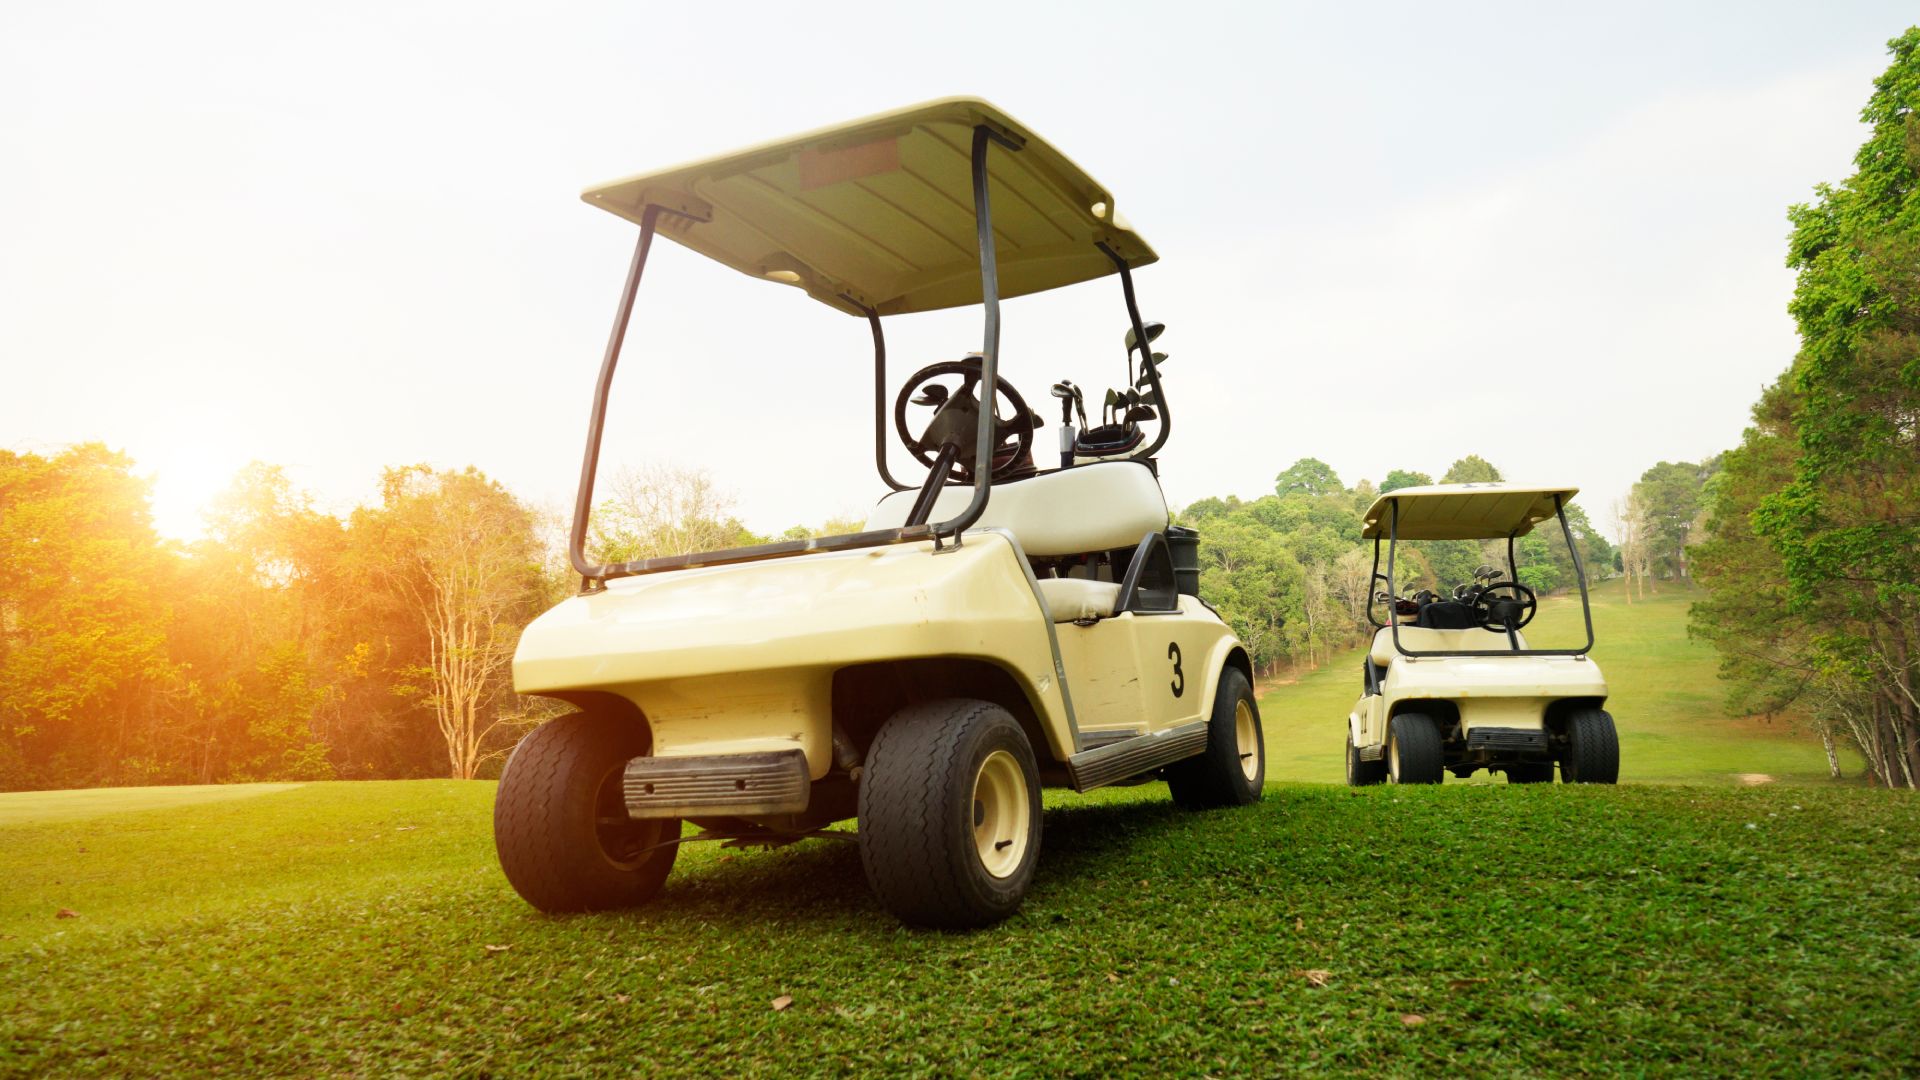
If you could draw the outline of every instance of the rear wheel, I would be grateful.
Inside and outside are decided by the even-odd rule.
[[[1388,777],[1396,784],[1437,784],[1442,782],[1444,767],[1441,738],[1438,727],[1430,717],[1416,713],[1403,713],[1391,719],[1386,756]]]
[[[1351,786],[1369,786],[1383,783],[1386,778],[1387,764],[1384,758],[1368,761],[1360,758],[1358,749],[1354,744],[1351,732],[1349,732],[1346,744],[1347,783]]]
[[[983,700],[949,699],[912,705],[899,711],[883,725],[868,752],[859,784],[859,846],[868,881],[881,902],[904,923],[937,928],[971,928],[998,922],[1017,910],[1031,882],[1041,843],[1040,783],[1032,749],[1017,721],[1003,708]]]
[[[1619,745],[1613,718],[1605,710],[1590,708],[1576,711],[1569,716],[1567,726],[1567,746],[1560,763],[1563,782],[1613,784],[1617,782],[1619,770]]]
[[[505,767],[495,796],[494,831],[498,857],[509,883],[527,902],[546,912],[577,912],[639,906],[661,889],[677,854],[677,845],[654,846],[679,837],[679,820],[628,818],[622,784],[626,762],[649,751],[649,736],[643,724],[603,714],[575,713],[539,726],[518,744]]]
[[[1542,763],[1516,763],[1505,767],[1508,783],[1515,784],[1551,783],[1554,775],[1554,767],[1552,761]]]
[[[1244,674],[1230,665],[1222,672],[1209,722],[1207,748],[1203,753],[1168,766],[1165,773],[1173,799],[1179,805],[1190,808],[1208,808],[1250,804],[1260,799],[1264,780],[1264,752],[1263,731],[1253,691]]]

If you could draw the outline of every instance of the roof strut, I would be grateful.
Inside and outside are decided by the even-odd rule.
[[[582,594],[601,592],[610,578],[700,566],[756,561],[809,551],[839,550],[933,539],[938,548],[942,537],[952,537],[957,546],[961,533],[980,519],[991,489],[1000,322],[998,277],[989,196],[988,150],[992,143],[1017,152],[1021,143],[983,124],[975,127],[970,161],[985,317],[982,356],[983,401],[977,424],[973,495],[966,509],[950,520],[933,525],[911,524],[898,528],[773,543],[717,551],[664,556],[598,565],[587,562],[585,546],[610,388],[634,309],[636,295],[661,211],[674,211],[651,203],[643,210],[640,231],[597,381],[569,539],[569,561],[582,578]],[[885,482],[902,491],[906,489],[892,478],[885,459],[884,418],[885,347],[877,312],[862,305],[874,334],[877,414],[876,463]],[[1130,281],[1127,286],[1130,309],[1132,297]]]
[[[593,567],[586,562],[584,548],[612,378],[619,358],[661,208],[650,204],[643,211],[640,232],[623,289],[597,381],[590,417],[588,435],[569,539],[569,559],[573,567],[582,577],[582,593],[604,590],[605,566]]]
[[[961,533],[979,519],[985,509],[990,494],[996,412],[998,350],[1000,326],[999,293],[994,233],[992,228],[987,161],[990,144],[997,143],[1011,151],[1018,151],[1020,145],[983,124],[975,127],[971,150],[971,170],[984,311],[981,400],[976,430],[976,455],[973,468],[974,490],[968,506],[956,517],[933,526],[936,546],[941,536],[950,536],[958,546]]]
[[[1159,431],[1153,442],[1144,450],[1131,455],[1131,459],[1144,461],[1152,458],[1165,443],[1170,433],[1170,419],[1165,396],[1162,392],[1157,364],[1153,363],[1151,342],[1146,334],[1138,308],[1130,268],[1126,260],[1103,240],[1095,244],[1117,268],[1122,282],[1124,298],[1133,331],[1142,353],[1142,363],[1148,373],[1160,421]],[[1129,374],[1131,377],[1131,353],[1129,359]]]

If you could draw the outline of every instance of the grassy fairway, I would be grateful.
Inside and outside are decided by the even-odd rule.
[[[969,935],[906,932],[873,905],[851,846],[816,842],[773,853],[689,850],[657,906],[637,913],[556,919],[535,914],[510,893],[492,858],[487,783],[318,784],[219,802],[168,805],[76,818],[51,797],[46,821],[16,803],[0,847],[0,1072],[17,1075],[392,1074],[868,1075],[884,1071],[971,1075],[1264,1075],[1331,1067],[1389,1072],[1759,1074],[1920,1071],[1919,855],[1920,801],[1858,788],[1452,786],[1418,791],[1280,784],[1254,809],[1197,814],[1172,809],[1161,785],[1050,800],[1040,877],[1024,912],[1000,928]]]
[[[1826,781],[1829,772],[1818,739],[1781,721],[1738,720],[1724,716],[1713,648],[1686,637],[1687,611],[1697,592],[1669,587],[1647,599],[1627,605],[1619,581],[1599,585],[1594,592],[1595,661],[1602,665],[1611,693],[1608,706],[1621,733],[1622,781],[1736,782],[1742,774],[1763,774],[1784,782]],[[1360,691],[1360,650],[1351,650],[1293,684],[1273,687],[1260,700],[1269,749],[1269,779],[1343,783],[1345,721]],[[1571,647],[1585,639],[1578,596],[1547,599],[1526,636],[1541,647]],[[1857,757],[1846,756],[1842,766],[1850,776],[1862,766]],[[1482,772],[1472,782],[1502,782]]]

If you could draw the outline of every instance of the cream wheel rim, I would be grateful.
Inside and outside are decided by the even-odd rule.
[[[1018,761],[1005,750],[995,750],[981,763],[974,782],[971,809],[971,822],[977,854],[985,870],[995,878],[1009,878],[1023,863],[1029,842],[1031,810],[1027,781]]]
[[[1237,749],[1241,769],[1246,779],[1251,783],[1258,777],[1262,763],[1258,727],[1253,715],[1252,706],[1243,698],[1235,703],[1235,722]]]
[[[1395,783],[1399,783],[1400,773],[1400,757],[1397,739],[1389,739],[1389,772]]]

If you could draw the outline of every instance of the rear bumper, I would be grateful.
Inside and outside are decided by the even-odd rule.
[[[1468,755],[1483,755],[1496,758],[1531,755],[1546,755],[1549,750],[1549,734],[1542,728],[1483,727],[1473,727],[1467,732],[1466,745]]]

